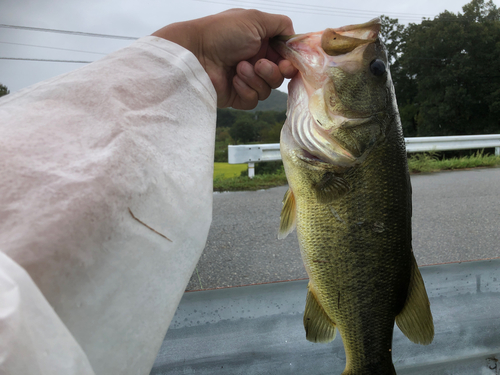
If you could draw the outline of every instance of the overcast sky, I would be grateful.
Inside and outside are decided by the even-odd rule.
[[[383,0],[379,1],[367,0],[334,1],[314,0],[252,0],[246,1],[232,0],[46,0],[0,0],[0,24],[137,37],[148,35],[167,24],[201,17],[237,7],[242,8],[253,8],[268,12],[286,14],[293,20],[296,33],[302,33],[322,30],[329,27],[337,27],[349,24],[365,22],[381,14],[396,18],[402,23],[414,22],[419,23],[422,16],[433,17],[446,10],[456,13],[461,11],[467,0]],[[93,61],[113,51],[129,45],[132,41],[14,29],[0,27],[0,58],[7,57],[38,59]],[[0,82],[8,87],[11,93],[43,80],[75,69],[86,64],[75,63],[6,60],[0,59]]]

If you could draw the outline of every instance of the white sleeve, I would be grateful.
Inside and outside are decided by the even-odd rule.
[[[186,286],[204,247],[211,220],[214,140],[215,134],[216,94],[209,78],[193,54],[177,45],[156,37],[145,37],[127,47],[83,68],[4,97],[0,101],[0,250],[5,254],[0,254],[0,374],[18,374],[14,363],[46,356],[47,346],[66,355],[49,357],[62,363],[35,362],[39,370],[28,374],[148,374]],[[45,337],[26,334],[38,326],[46,328]],[[16,289],[17,298],[3,298]],[[33,319],[34,311],[39,319]]]

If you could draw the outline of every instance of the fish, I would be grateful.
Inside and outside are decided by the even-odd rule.
[[[411,187],[404,139],[386,49],[379,37],[381,26],[380,19],[376,18],[367,23],[327,29],[323,31],[276,38],[270,41],[272,47],[299,70],[289,84],[287,118],[281,131],[280,149],[289,187],[283,199],[278,238],[284,238],[296,228],[302,259],[309,278],[303,321],[307,340],[322,343],[332,342],[338,330],[344,344],[346,364],[342,375],[383,374],[396,374],[392,359],[392,340],[395,322],[411,342],[426,345],[433,341],[434,325],[428,297],[412,248],[411,218],[412,214]]]

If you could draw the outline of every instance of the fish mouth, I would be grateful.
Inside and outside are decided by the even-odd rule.
[[[377,17],[365,23],[345,26],[337,28],[328,28],[324,31],[301,34],[287,35],[279,35],[269,40],[273,47],[281,48],[278,44],[288,44],[288,48],[294,48],[289,44],[305,39],[320,36],[322,49],[332,56],[350,52],[358,46],[362,44],[371,43],[376,41],[381,28],[381,20]]]
[[[326,29],[322,36],[322,47],[328,55],[334,56],[350,52],[360,45],[368,43],[372,43],[376,41],[381,28],[381,22],[380,18],[375,18],[365,23],[330,29]]]
[[[341,106],[337,108],[330,98],[336,90],[331,81],[332,68],[338,68],[345,73],[357,74],[366,68],[366,60],[372,53],[380,31],[381,23],[378,17],[366,23],[329,29],[319,32],[276,37],[270,40],[271,46],[284,58],[290,61],[299,71],[298,75],[291,80],[289,87],[289,102],[302,103],[298,105],[291,105],[287,114],[290,138],[286,138],[298,147],[296,156],[306,163],[325,166],[329,164],[341,168],[348,168],[360,162],[360,158],[368,146],[375,142],[372,137],[378,127],[374,119],[379,114],[353,110],[343,111]],[[368,141],[365,136],[361,143],[348,134],[354,128],[368,125]]]
[[[298,34],[286,36],[282,35],[275,37],[270,40],[270,45],[284,58],[290,61],[303,75],[317,78],[318,74],[314,74],[314,70],[323,72],[330,65],[348,65],[354,63],[350,58],[348,62],[343,61],[342,57],[352,52],[357,48],[377,42],[381,26],[380,18],[375,18],[370,21],[362,24],[352,25],[336,28],[329,28],[323,31],[303,34]]]

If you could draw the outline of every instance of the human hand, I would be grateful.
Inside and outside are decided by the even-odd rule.
[[[271,93],[271,89],[279,87],[285,78],[292,78],[298,72],[289,61],[284,59],[268,45],[269,38],[279,35],[294,35],[292,21],[286,16],[265,13],[255,10],[232,9],[218,14],[194,20],[172,24],[160,29],[152,35],[164,38],[180,45],[191,51],[197,57],[209,76],[217,93],[217,105],[221,108],[230,106],[237,109],[252,109],[257,105],[258,101],[266,99]]]

